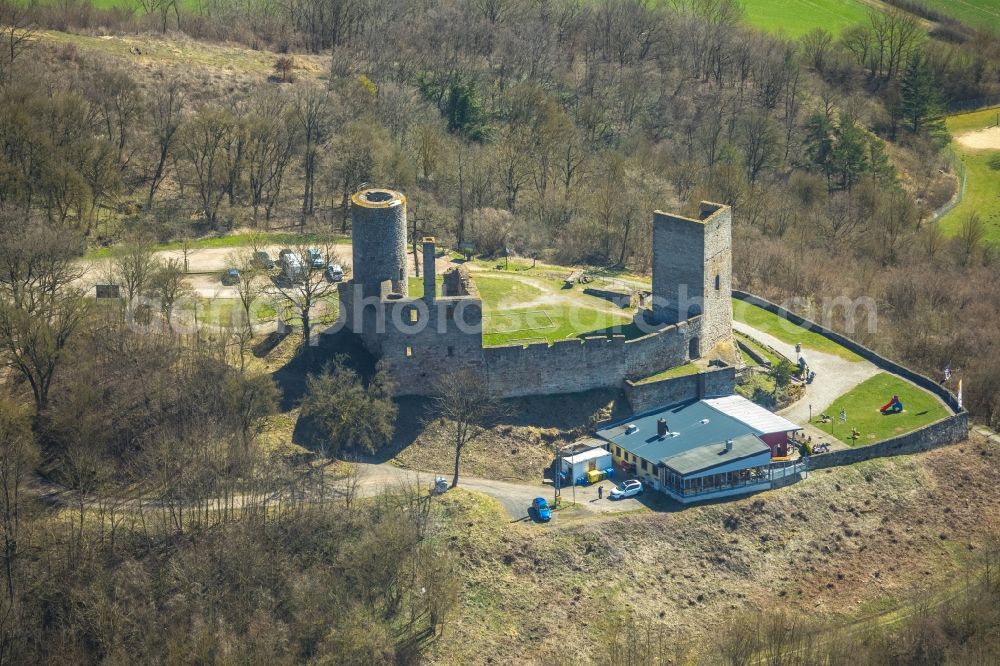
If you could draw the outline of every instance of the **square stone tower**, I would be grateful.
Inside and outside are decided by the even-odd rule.
[[[731,238],[732,216],[731,207],[702,201],[697,219],[659,211],[654,212],[653,237],[653,317],[661,323],[677,323],[701,314],[701,335],[692,339],[689,356],[696,358],[731,337],[732,319],[731,284],[732,260]]]

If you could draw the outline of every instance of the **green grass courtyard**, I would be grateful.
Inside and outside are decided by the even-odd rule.
[[[803,349],[813,350],[836,355],[851,361],[861,361],[858,355],[816,332],[808,330],[770,312],[761,308],[733,298],[734,320],[750,325],[756,329],[769,334],[788,344],[802,343]]]
[[[819,423],[819,416],[814,416],[813,425],[844,442],[856,446],[869,444],[907,433],[950,415],[948,409],[933,395],[899,377],[886,373],[879,373],[860,384],[833,402],[824,412],[833,418],[830,423]],[[905,409],[901,413],[884,415],[878,410],[897,394]],[[852,427],[860,430],[860,438],[854,443],[851,439]],[[846,422],[842,424],[838,418],[842,409],[846,412]]]

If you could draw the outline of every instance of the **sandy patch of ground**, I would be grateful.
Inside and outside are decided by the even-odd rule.
[[[1000,150],[1000,125],[988,128],[966,133],[956,136],[955,139],[958,143],[965,147],[976,150]]]

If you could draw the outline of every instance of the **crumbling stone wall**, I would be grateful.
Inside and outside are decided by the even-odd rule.
[[[450,269],[444,273],[443,278],[442,292],[444,296],[479,296],[478,290],[474,282],[470,276],[468,268],[464,264]]]

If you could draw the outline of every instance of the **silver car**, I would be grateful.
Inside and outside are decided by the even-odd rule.
[[[622,499],[639,495],[643,492],[643,485],[639,480],[631,479],[623,482],[613,489],[609,495],[609,499]]]

